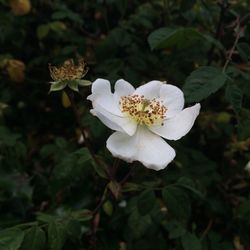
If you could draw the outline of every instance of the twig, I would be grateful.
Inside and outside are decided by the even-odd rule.
[[[229,6],[227,3],[219,3],[220,9],[220,14],[219,19],[216,30],[215,37],[216,40],[220,40],[222,34],[221,30],[222,32],[223,19],[224,21],[225,14]],[[213,54],[215,49],[215,45],[213,44],[208,53],[208,58],[209,56],[208,60],[207,65],[210,65],[213,59]]]
[[[211,219],[210,219],[208,224],[206,228],[202,234],[201,236],[201,240],[204,239],[205,236],[207,235],[211,228],[213,224],[213,220]]]
[[[108,189],[106,187],[97,205],[93,211],[92,212],[93,215],[95,216],[98,212],[101,207],[106,200],[106,197]]]
[[[95,163],[99,165],[100,163],[93,150],[92,149],[91,145],[85,133],[85,128],[82,126],[81,121],[81,117],[79,112],[77,108],[77,106],[75,102],[73,90],[72,92],[70,89],[66,89],[66,91],[68,95],[69,99],[71,103],[71,106],[73,110],[76,120],[81,131],[86,147],[88,150],[91,156],[95,162]]]
[[[237,30],[238,28],[237,34],[236,32],[236,37],[233,45],[231,49],[230,50],[229,54],[225,63],[223,67],[223,70],[222,70],[224,73],[228,65],[231,60],[233,54],[236,47],[241,34],[244,29],[244,27],[240,27],[240,25],[239,23],[236,27]]]
[[[130,168],[129,171],[125,176],[120,182],[119,184],[122,186],[126,183],[127,180],[130,176],[132,172],[132,168]]]

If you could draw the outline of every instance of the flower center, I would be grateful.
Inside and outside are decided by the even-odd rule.
[[[50,74],[53,80],[57,81],[72,80],[79,80],[87,74],[88,70],[88,68],[86,68],[86,64],[83,58],[79,58],[77,65],[73,60],[74,59],[69,59],[65,61],[64,61],[63,65],[59,67],[53,66],[50,63],[49,66]]]
[[[142,96],[138,95],[134,95],[122,96],[119,102],[120,108],[123,113],[125,113],[139,124],[144,124],[148,126],[155,124],[159,124],[163,125],[163,121],[166,116],[165,116],[167,109],[163,104],[162,101],[156,100],[155,98],[151,100],[146,99],[142,94]]]

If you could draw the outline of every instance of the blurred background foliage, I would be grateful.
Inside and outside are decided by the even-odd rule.
[[[124,250],[250,250],[250,80],[250,37],[249,16],[250,4],[247,0],[218,1],[210,0],[99,0],[69,1],[55,0],[0,0],[0,225],[0,250],[7,250],[77,249]],[[79,93],[74,93],[75,107],[80,118],[75,117],[67,90],[48,93],[51,80],[47,64],[59,65],[69,58],[84,57],[89,69],[86,79],[106,78],[113,82],[122,77],[136,86],[153,79],[164,80],[183,89],[188,103],[201,102],[202,111],[191,133],[178,142],[169,142],[177,150],[177,157],[164,171],[156,172],[145,168],[137,162],[132,165],[113,159],[105,147],[105,142],[111,131],[88,112],[90,104],[86,99],[91,87],[80,87]],[[83,130],[92,148],[92,153],[88,150],[82,135]]]

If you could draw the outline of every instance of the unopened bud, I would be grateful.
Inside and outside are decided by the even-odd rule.
[[[31,9],[31,5],[30,0],[10,0],[10,5],[12,13],[17,16],[21,16],[25,15],[29,13]]]
[[[25,64],[21,61],[14,59],[9,59],[6,64],[6,70],[10,79],[15,82],[23,82],[25,78]]]

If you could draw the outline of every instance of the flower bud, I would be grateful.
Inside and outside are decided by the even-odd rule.
[[[9,59],[6,64],[6,70],[11,81],[18,82],[23,82],[25,78],[25,64],[21,61],[14,59]]]
[[[31,5],[30,0],[10,0],[10,5],[12,13],[16,16],[21,16],[25,15],[29,13],[31,9]]]

